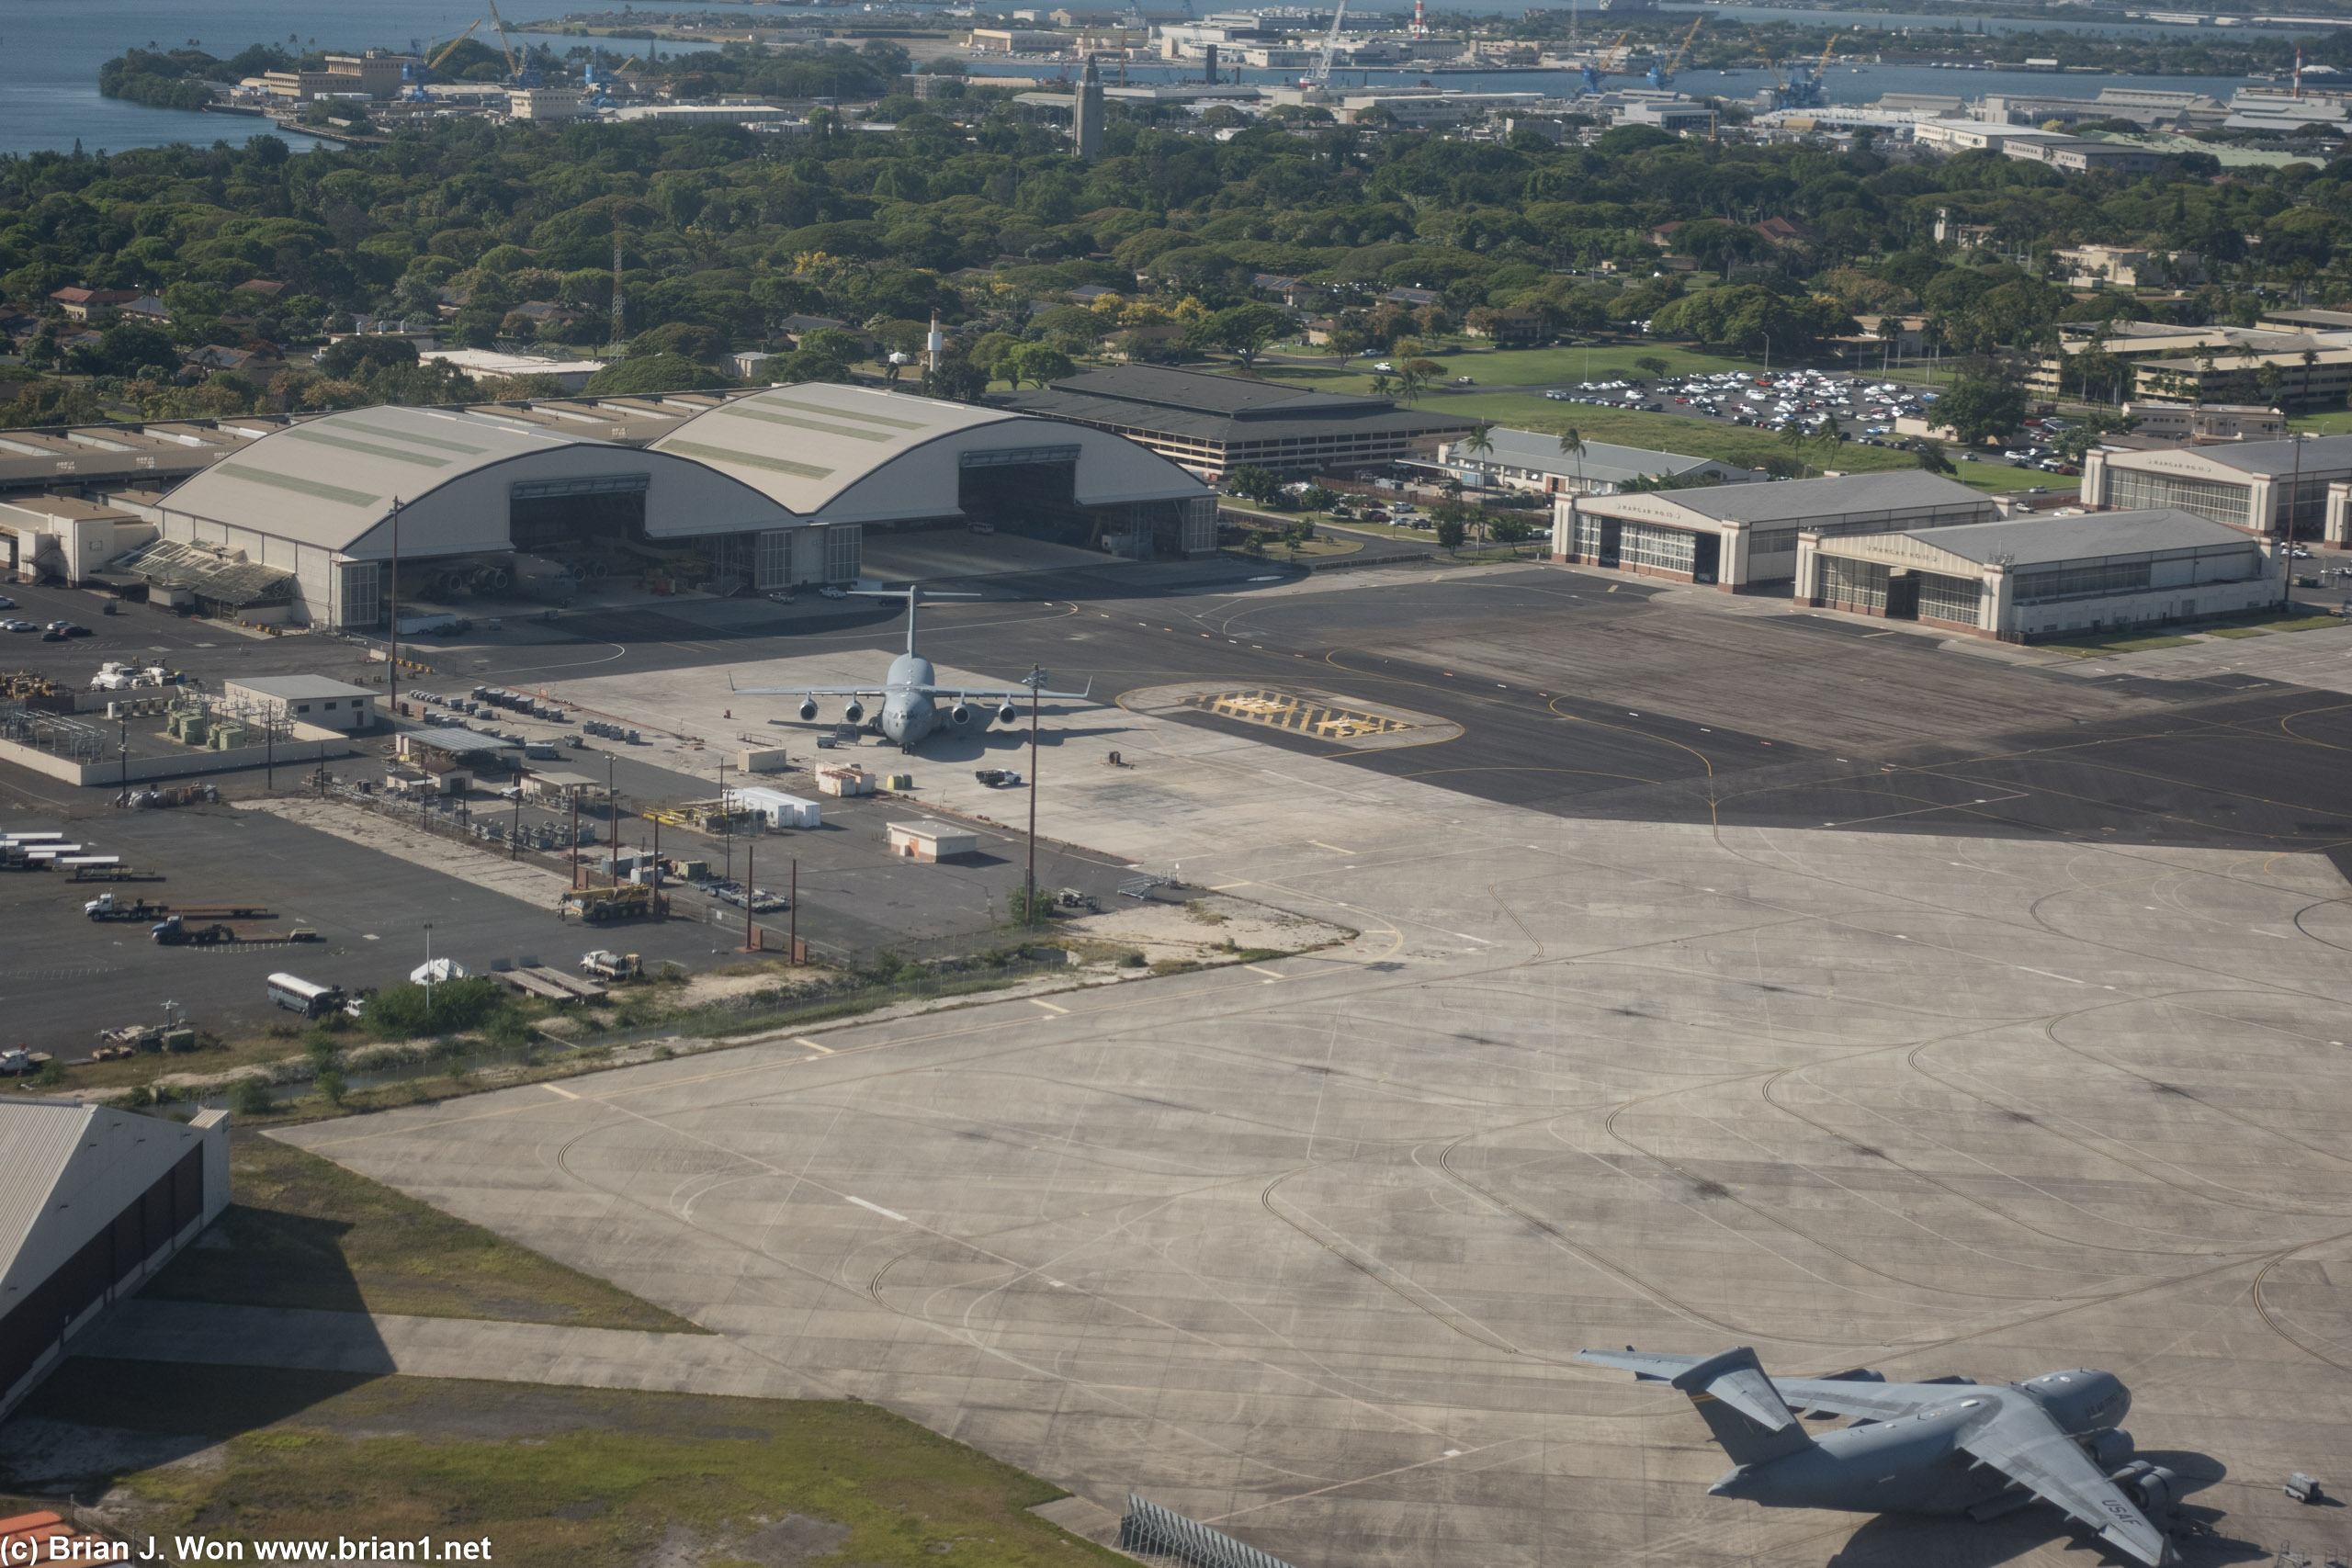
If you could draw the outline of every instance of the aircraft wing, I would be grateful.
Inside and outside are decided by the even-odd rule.
[[[778,688],[741,688],[730,685],[729,691],[735,694],[785,695],[789,696],[829,696],[879,697],[885,694],[881,686],[840,686]]]
[[[1792,1409],[1822,1410],[1883,1420],[1908,1415],[1930,1404],[1951,1397],[1955,1384],[1903,1384],[1829,1379],[1770,1379],[1772,1384]],[[1710,1358],[1694,1355],[1630,1351],[1579,1350],[1577,1359],[1633,1371],[1640,1381],[1668,1382]]]
[[[912,687],[918,694],[944,699],[989,703],[1008,701],[1022,703],[1029,699],[1030,692],[1026,687],[1001,690],[934,686]],[[1035,694],[1041,699],[1091,700],[1091,682],[1089,691],[1078,693],[1041,691]]]
[[[2003,1399],[1998,1414],[1962,1441],[1966,1451],[2007,1475],[2096,1532],[2113,1546],[2154,1568],[2177,1561],[2166,1539],[2043,1410],[2023,1398]]]

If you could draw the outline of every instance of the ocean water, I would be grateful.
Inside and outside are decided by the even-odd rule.
[[[134,0],[129,3],[74,4],[72,0],[0,0],[0,153],[71,149],[78,141],[87,152],[226,140],[233,144],[274,128],[252,118],[152,107],[99,96],[96,76],[102,62],[131,47],[198,45],[223,58],[256,42],[277,42],[292,48],[401,49],[454,37],[487,11],[479,0],[372,0],[367,6],[301,0]],[[726,8],[718,0],[631,0],[638,10]],[[604,6],[548,2],[531,11],[554,15]],[[563,50],[583,40],[518,34]],[[298,148],[320,145],[314,139],[288,134],[284,138]]]
[[[237,142],[272,128],[249,118],[158,108],[102,97],[96,87],[99,64],[129,47],[198,45],[223,57],[261,40],[300,47],[410,49],[453,37],[483,13],[480,0],[376,0],[366,6],[303,0],[133,0],[89,5],[65,0],[0,0],[0,152],[119,150],[178,142]],[[1826,85],[1832,102],[1866,103],[1889,91],[1977,96],[1989,92],[2051,92],[2090,96],[2104,85],[2144,85],[2199,91],[2225,98],[2244,83],[2239,79],[2079,75],[1899,67],[1838,67]],[[1705,6],[1705,13],[1741,17],[1784,17],[1821,25],[1950,26],[1951,18],[1793,10],[1763,6]],[[1428,73],[1426,80],[1445,86],[1571,94],[1576,79],[1567,73]],[[1760,70],[1684,73],[1675,85],[1694,94],[1749,96],[1769,81]],[[1335,72],[1335,83],[1385,86],[1424,80],[1417,71]],[[724,8],[723,0],[632,0],[639,10]],[[2073,30],[2216,34],[2216,29],[2115,25]],[[1131,82],[1164,81],[1182,73],[1170,66],[1131,64]],[[1432,8],[1490,12],[1494,0],[1439,0]],[[1351,0],[1354,9],[1409,10],[1411,0]],[[531,8],[545,17],[578,7],[567,0],[546,0]],[[1274,84],[1296,73],[1249,70],[1245,80]],[[2047,25],[1987,19],[1988,32]],[[312,138],[280,132],[298,149],[319,144]],[[581,40],[546,36],[560,51]],[[795,8],[778,18],[804,19],[810,14]],[[1566,8],[1567,0],[1543,0],[1549,8]]]

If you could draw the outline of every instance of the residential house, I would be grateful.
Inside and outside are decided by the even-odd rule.
[[[1523,347],[1538,344],[1547,340],[1550,334],[1543,316],[1533,310],[1515,306],[1496,310],[1472,310],[1464,320],[1467,335],[1488,338],[1499,348]]]
[[[48,298],[60,306],[70,319],[79,321],[103,321],[110,318],[123,306],[139,298],[138,290],[94,289],[75,286],[51,291]]]
[[[1753,231],[1776,248],[1811,243],[1819,237],[1819,231],[1803,221],[1775,215],[1749,226]]]

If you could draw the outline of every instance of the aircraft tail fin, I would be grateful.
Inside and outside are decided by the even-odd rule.
[[[1687,1393],[1716,1440],[1736,1466],[1763,1464],[1810,1447],[1813,1441],[1764,1371],[1752,1348],[1741,1347],[1708,1359],[1671,1378],[1671,1385]]]

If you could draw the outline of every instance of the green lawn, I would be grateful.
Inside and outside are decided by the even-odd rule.
[[[35,1393],[20,1413],[68,1425],[97,1467],[120,1431],[218,1443],[201,1462],[107,1470],[85,1482],[92,1496],[119,1486],[143,1533],[195,1532],[219,1541],[382,1540],[490,1540],[484,1558],[501,1568],[624,1568],[642,1563],[769,1565],[840,1562],[867,1568],[1091,1568],[1128,1562],[1045,1522],[1028,1510],[1064,1495],[1054,1486],[867,1403],[774,1400],[74,1359]]]
[[[1665,361],[1673,374],[1759,371],[1759,362],[1713,355],[1662,343],[1632,343],[1506,350],[1451,348],[1426,355],[1445,367],[1448,377],[1469,375],[1484,385],[1548,385],[1646,376],[1634,361],[1652,357]],[[1261,363],[1261,374],[1270,380],[1308,379],[1336,390],[1361,390],[1370,383],[1372,364],[1385,356],[1376,354],[1353,359],[1343,372],[1331,361],[1318,366]]]
[[[2288,424],[2290,431],[2329,434],[2352,433],[2352,408],[2340,408],[2296,415],[2289,418]]]
[[[2072,638],[2039,643],[2034,646],[2054,652],[2079,658],[2089,658],[2171,648],[2189,645],[2195,639],[2185,637],[2119,635]]]
[[[230,1207],[199,1244],[182,1252],[142,1292],[148,1298],[247,1305],[547,1323],[594,1327],[702,1333],[697,1325],[329,1161],[242,1128],[232,1136]]]

